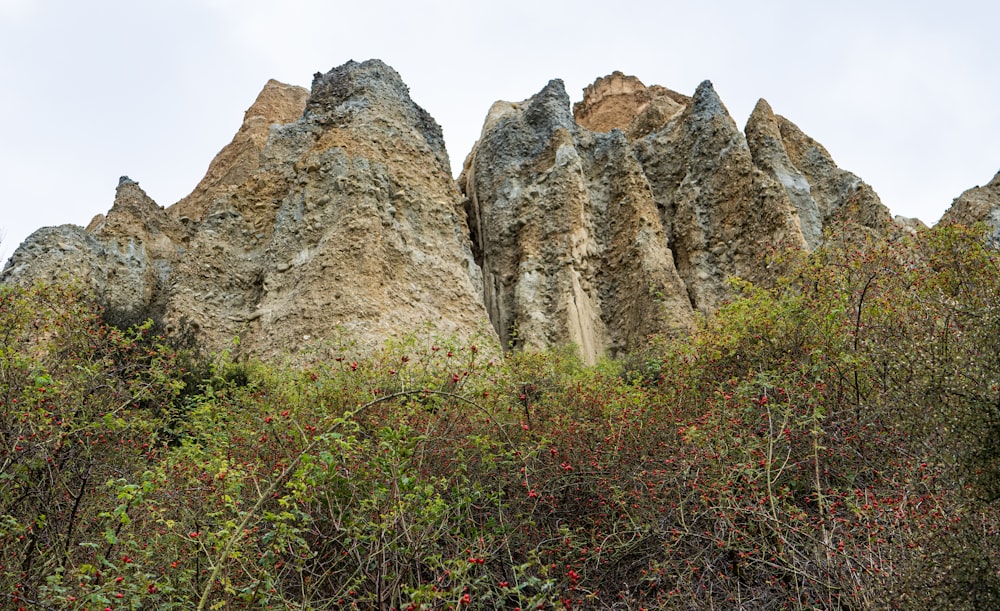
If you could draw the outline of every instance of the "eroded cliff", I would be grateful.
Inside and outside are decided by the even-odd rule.
[[[689,96],[616,72],[585,88],[583,100],[572,107],[562,82],[555,79],[526,101],[494,103],[456,185],[439,125],[411,97],[399,75],[381,61],[347,63],[315,78],[310,91],[272,81],[266,84],[230,144],[220,152],[190,195],[163,210],[133,180],[122,177],[112,209],[83,229],[71,225],[39,230],[16,251],[0,277],[2,283],[75,280],[126,319],[153,316],[171,333],[195,338],[210,351],[230,347],[238,337],[239,350],[269,358],[304,351],[333,339],[373,346],[392,336],[410,334],[486,337],[489,343],[523,349],[575,343],[586,362],[630,351],[655,333],[686,333],[697,311],[710,315],[731,293],[729,277],[763,280],[768,274],[765,255],[778,248],[817,248],[829,228],[843,222],[881,235],[898,229],[870,186],[838,167],[824,148],[761,100],[741,132],[708,80]],[[997,180],[956,200],[954,215],[994,218]]]
[[[989,240],[994,247],[1000,248],[1000,171],[986,185],[973,187],[967,190],[954,200],[941,219],[941,223],[959,223],[969,225],[984,223],[990,233]]]
[[[576,125],[562,82],[554,79],[537,95],[520,103],[497,102],[489,114],[480,141],[466,161],[459,183],[465,195],[474,244],[484,277],[484,301],[502,343],[533,348],[569,343],[576,344],[587,362],[634,347],[650,333],[685,331],[692,322],[690,305],[674,264],[649,186],[622,132],[597,133]]]
[[[164,212],[132,181],[124,178],[108,218],[96,219],[87,232],[72,226],[37,231],[15,254],[4,273],[3,282],[81,279],[106,303],[127,313],[160,318],[170,333],[190,334],[212,351],[228,347],[239,337],[241,350],[266,357],[293,352],[334,336],[367,345],[410,332],[471,337],[489,328],[482,304],[480,269],[475,265],[440,129],[433,119],[410,99],[407,87],[393,69],[376,60],[349,63],[314,78],[311,93],[272,81],[262,91],[232,143],[219,154],[194,192]]]

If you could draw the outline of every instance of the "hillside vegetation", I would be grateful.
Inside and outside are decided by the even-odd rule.
[[[770,281],[736,284],[738,296],[686,337],[653,337],[644,352],[585,368],[571,349],[493,357],[470,343],[403,341],[369,354],[334,341],[305,368],[211,356],[158,335],[155,320],[131,325],[66,287],[0,288],[0,607],[15,609],[641,609],[983,609],[1000,607],[1000,265],[977,231],[947,226],[899,242],[863,241],[859,231],[830,236],[814,253],[769,253]]]

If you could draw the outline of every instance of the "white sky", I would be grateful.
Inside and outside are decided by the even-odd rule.
[[[828,149],[838,164],[871,184],[894,213],[934,222],[962,190],[988,182],[1000,167],[1000,2],[955,0],[948,2],[853,0],[834,2],[628,0],[395,2],[356,0],[351,2],[228,0],[121,1],[0,0],[0,115],[5,120],[0,141],[0,253],[4,260],[35,228],[66,223],[83,224],[111,207],[119,175],[130,175],[161,205],[168,206],[188,193],[241,124],[243,114],[268,78],[309,87],[314,72],[324,72],[351,59],[379,58],[394,67],[410,87],[412,97],[442,125],[453,167],[458,168],[477,137],[487,110],[496,99],[521,100],[539,91],[550,78],[562,78],[574,102],[595,78],[618,70],[690,95],[701,80],[710,79],[740,128],[760,96]]]

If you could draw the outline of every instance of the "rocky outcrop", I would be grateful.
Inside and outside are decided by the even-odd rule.
[[[824,223],[824,216],[812,194],[812,187],[808,179],[792,162],[784,145],[778,118],[764,99],[760,99],[749,118],[745,130],[746,139],[755,165],[777,181],[785,191],[796,210],[804,240],[810,248],[816,248],[822,241],[822,234]]]
[[[911,224],[897,223],[871,187],[855,175],[838,167],[824,147],[801,131],[794,123],[779,115],[775,115],[766,100],[760,99],[750,117],[745,131],[755,164],[782,185],[796,209],[805,240],[811,249],[821,245],[823,229],[847,223],[877,234],[885,235],[898,229],[909,230]]]
[[[629,349],[643,333],[684,329],[694,309],[709,314],[732,294],[727,280],[735,275],[755,282],[768,278],[767,254],[783,248],[816,248],[829,224],[850,220],[874,231],[886,231],[892,221],[871,188],[836,166],[824,149],[760,101],[744,133],[739,130],[708,80],[689,98],[657,86],[647,87],[637,79],[616,72],[588,86],[570,118],[568,99],[559,81],[553,81],[537,95],[521,103],[497,102],[487,117],[480,140],[468,158],[459,183],[466,195],[473,240],[484,274],[486,307],[503,342],[532,346],[574,341],[589,359]],[[642,277],[652,279],[645,298],[633,283]],[[636,247],[622,258],[619,246],[630,242]],[[648,300],[650,292],[660,298],[655,305]],[[641,239],[630,238],[638,226]]]
[[[988,184],[968,189],[956,198],[940,220],[942,224],[958,223],[968,225],[979,223],[985,223],[990,233],[989,237],[991,244],[995,247],[1000,248],[1000,172],[998,172]]]
[[[473,260],[464,220],[458,215],[458,198],[440,128],[430,115],[411,100],[406,86],[393,69],[378,61],[351,62],[315,78],[303,117],[294,123],[273,127],[262,155],[262,170],[282,176],[284,188],[260,262],[258,293],[244,311],[259,352],[327,334],[337,325],[350,337],[376,342],[393,335],[422,331],[469,337],[487,325],[481,299],[481,276]]]
[[[573,105],[573,112],[577,124],[593,131],[608,132],[614,129],[621,129],[632,139],[644,136],[660,128],[680,112],[690,102],[690,98],[661,86],[646,87],[638,78],[616,71],[610,75],[598,78],[594,83],[585,88],[583,100]]]
[[[730,293],[726,280],[733,275],[756,281],[763,273],[762,257],[771,249],[805,246],[796,211],[783,188],[755,165],[747,143],[709,82],[700,85],[683,113],[659,131],[637,142],[635,152],[649,181],[667,232],[668,243],[675,256],[678,270],[685,283],[693,305],[702,312],[711,313]]]
[[[872,187],[853,174],[838,167],[824,147],[801,131],[796,125],[783,117],[777,116],[782,142],[791,160],[811,184],[811,191],[823,220],[824,226],[843,221],[850,221],[884,235],[892,229],[892,215],[882,203]]]
[[[3,274],[2,282],[25,282],[55,276],[85,279],[101,301],[160,317],[172,333],[190,333],[211,351],[229,347],[233,338],[240,338],[240,349],[265,357],[299,349],[338,334],[362,344],[380,342],[392,335],[419,332],[471,337],[488,326],[481,298],[481,276],[475,264],[440,128],[412,99],[396,71],[379,61],[351,62],[315,77],[307,102],[301,89],[270,81],[261,92],[232,143],[219,154],[194,192],[164,212],[133,181],[123,178],[112,210],[85,230],[69,226],[39,231],[17,251]]]
[[[231,142],[219,152],[211,162],[206,174],[191,193],[169,208],[172,217],[186,221],[202,221],[215,198],[224,196],[241,187],[260,169],[261,155],[268,139],[272,125],[292,123],[302,116],[310,92],[301,87],[284,84],[272,79],[268,81],[252,105],[245,113],[243,123]]]
[[[760,100],[742,133],[707,80],[689,97],[617,72],[585,88],[583,101],[572,107],[561,81],[553,80],[528,101],[495,103],[455,185],[439,125],[409,97],[408,89],[393,68],[374,60],[349,63],[314,77],[311,92],[270,80],[247,112],[236,136],[217,156],[192,194],[164,210],[132,180],[122,177],[111,210],[84,229],[68,226],[39,230],[16,251],[0,278],[5,283],[76,279],[127,321],[153,315],[173,334],[193,337],[209,350],[228,348],[237,337],[239,350],[267,357],[298,351],[334,338],[371,346],[397,334],[486,335],[492,344],[531,349],[573,343],[587,362],[632,350],[653,333],[683,333],[692,327],[695,310],[710,315],[731,293],[728,278],[767,279],[766,255],[783,247],[816,248],[831,225],[843,223],[882,233],[896,226],[870,186],[835,165],[827,151]],[[986,187],[965,193],[953,207],[953,216],[996,219],[998,178]]]
[[[877,233],[885,233],[894,227],[891,216],[871,187],[852,174],[837,167],[829,153],[817,142],[803,133],[795,124],[774,113],[767,102],[761,98],[750,117],[744,131],[754,164],[783,187],[794,208],[803,237],[809,249],[821,244],[823,229],[842,220],[857,223]],[[617,72],[600,78],[584,89],[584,99],[573,107],[579,125],[598,131],[621,129],[634,141],[661,131],[690,104],[692,99],[657,85],[647,87],[635,77]],[[663,143],[668,137],[660,134],[654,138]]]
[[[466,196],[474,247],[483,271],[485,304],[501,341],[516,347],[540,347],[574,343],[588,362],[634,347],[650,333],[682,331],[691,325],[691,308],[675,268],[649,187],[623,133],[602,134],[578,127],[570,112],[569,100],[561,81],[554,80],[532,98],[517,104],[497,102],[486,120],[480,140],[466,161],[459,183]]]
[[[81,288],[97,296],[98,300],[110,309],[124,314],[144,312],[163,313],[163,288],[169,281],[171,265],[177,238],[184,232],[145,193],[138,184],[127,177],[121,177],[113,206],[106,217],[95,219],[88,231],[73,225],[43,228],[32,234],[14,253],[3,272],[2,283],[26,284],[36,281],[56,283],[69,281],[80,284]]]

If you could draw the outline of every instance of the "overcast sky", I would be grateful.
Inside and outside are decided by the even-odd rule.
[[[111,207],[119,175],[130,175],[159,204],[168,206],[188,193],[241,124],[243,113],[269,78],[309,87],[314,72],[324,72],[351,59],[380,58],[395,68],[410,87],[412,97],[441,123],[454,169],[458,168],[478,135],[487,110],[496,99],[522,100],[539,91],[550,78],[562,78],[574,102],[595,78],[619,70],[690,95],[701,80],[710,79],[740,128],[760,96],[828,149],[837,163],[870,183],[893,212],[933,223],[962,190],[988,182],[1000,167],[1000,3],[980,1],[821,2],[652,0],[455,2],[188,0],[149,2],[0,0],[0,114],[5,121],[0,144],[0,251],[4,260],[35,228],[66,223],[83,224]]]

